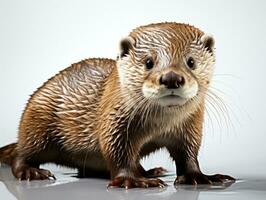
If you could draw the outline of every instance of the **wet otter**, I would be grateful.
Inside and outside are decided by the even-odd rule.
[[[50,171],[39,168],[40,164],[49,162],[71,167],[78,168],[80,175],[105,174],[111,174],[111,181],[109,185],[128,188],[135,187],[162,187],[166,184],[159,179],[150,179],[146,176],[163,173],[163,168],[158,168],[148,171],[144,170],[139,161],[143,157],[158,149],[166,147],[175,162],[177,176],[175,184],[208,184],[212,182],[221,182],[227,179],[234,180],[231,176],[219,175],[210,176],[202,174],[198,162],[197,157],[201,142],[204,113],[205,98],[212,75],[215,61],[214,48],[214,39],[193,26],[176,23],[159,23],[140,27],[133,30],[129,35],[120,42],[120,51],[117,61],[109,59],[86,59],[69,67],[50,79],[32,95],[29,100],[20,122],[18,142],[7,146],[0,149],[0,156],[2,161],[11,165],[14,176],[20,179],[36,180],[54,177]]]

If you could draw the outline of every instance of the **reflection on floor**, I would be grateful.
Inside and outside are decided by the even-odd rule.
[[[236,200],[239,199],[243,200],[247,199],[266,200],[266,180],[239,180],[233,184],[222,184],[211,186],[207,186],[201,185],[197,187],[189,186],[180,186],[176,188],[172,185],[175,178],[173,174],[170,174],[162,178],[169,186],[163,189],[156,188],[150,189],[132,189],[127,191],[123,189],[107,189],[106,186],[109,180],[93,179],[81,179],[75,178],[75,171],[63,168],[57,168],[57,172],[53,171],[57,177],[57,181],[34,181],[30,182],[24,181],[19,182],[12,175],[9,167],[2,166],[0,169],[0,195],[1,199],[6,200],[18,199],[21,200],[37,200],[47,199],[51,200],[55,199],[58,200],[62,199],[67,200],[89,199],[106,200],[113,200],[136,199],[155,200],[159,199],[172,200],[187,200],[216,199],[232,199]]]

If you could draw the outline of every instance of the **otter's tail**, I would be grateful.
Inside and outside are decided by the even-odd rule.
[[[0,163],[4,163],[10,165],[11,165],[12,161],[16,155],[17,153],[16,149],[17,145],[17,143],[14,143],[7,145],[1,148],[0,149]]]

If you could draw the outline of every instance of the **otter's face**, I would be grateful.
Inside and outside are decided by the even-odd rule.
[[[141,94],[150,101],[166,107],[177,106],[182,106],[188,102],[204,96],[208,87],[213,71],[213,67],[215,59],[213,51],[214,47],[214,41],[212,37],[205,35],[197,29],[183,24],[181,27],[174,29],[150,27],[145,27],[139,30],[135,30],[132,34],[121,42],[121,51],[120,58],[118,62],[118,67],[121,84],[128,89],[128,93],[134,94]]]

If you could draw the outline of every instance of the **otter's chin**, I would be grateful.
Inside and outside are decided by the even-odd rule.
[[[157,100],[158,104],[164,107],[169,107],[182,106],[190,99],[185,98],[175,95],[170,95],[162,97]]]

